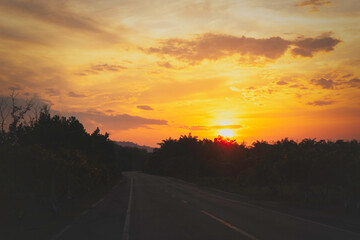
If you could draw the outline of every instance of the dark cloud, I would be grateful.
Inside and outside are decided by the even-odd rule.
[[[295,84],[287,86],[290,88],[296,88],[304,90],[309,89],[302,84]]]
[[[350,83],[359,84],[360,83],[360,79],[358,78],[354,78],[349,81]]]
[[[82,98],[87,96],[85,95],[76,93],[72,91],[70,91],[69,93],[68,91],[68,96],[76,98]]]
[[[289,84],[285,81],[281,80],[282,81],[278,81],[277,84],[278,85],[285,85]]]
[[[348,81],[348,83],[349,83],[351,87],[356,87],[360,88],[360,79],[358,78],[354,78]]]
[[[323,78],[319,79],[313,79],[311,80],[312,84],[322,87],[324,89],[333,89],[335,85],[335,82],[332,80],[327,80]]]
[[[115,111],[110,109],[109,110],[105,110],[106,113],[114,113]]]
[[[144,50],[148,53],[153,54],[163,54],[173,56],[179,60],[186,61],[192,64],[196,64],[205,59],[216,60],[226,56],[235,54],[261,56],[272,59],[279,58],[287,49],[290,42],[279,37],[275,37],[266,39],[260,39],[241,37],[241,38],[229,35],[207,33],[196,37],[198,38],[192,40],[176,39],[170,39],[161,42],[160,47],[156,48],[151,48]]]
[[[321,51],[326,52],[333,51],[335,46],[342,41],[339,40],[328,36],[324,37],[320,36],[322,37],[314,38],[300,38],[294,41],[293,40],[293,45],[296,47],[291,51],[293,55],[299,55],[305,57],[313,57],[313,54]]]
[[[82,76],[87,76],[87,74],[82,72],[78,72],[80,73],[75,73],[75,75]]]
[[[145,105],[140,105],[136,107],[143,110],[154,110],[151,106]]]
[[[341,41],[328,36],[322,36],[315,38],[299,38],[293,41],[287,40],[280,37],[275,37],[260,39],[252,38],[244,36],[240,37],[222,34],[204,33],[206,34],[199,35],[194,39],[189,40],[176,38],[160,41],[159,47],[153,47],[142,50],[149,54],[167,55],[190,64],[197,64],[206,59],[211,60],[217,60],[224,57],[236,54],[245,55],[257,58],[262,57],[269,59],[277,59],[284,55],[284,54],[288,49],[293,48],[291,52],[296,56],[312,57],[314,53],[322,51],[328,52],[334,50],[334,47]]]
[[[78,72],[74,74],[77,75],[82,76],[86,76],[89,74],[97,74],[101,72],[110,71],[115,72],[126,69],[128,68],[120,65],[106,64],[95,64],[97,65],[92,65],[87,69],[83,71],[85,72]]]
[[[317,106],[321,106],[330,105],[334,103],[334,101],[328,100],[319,100],[315,101],[306,103],[309,105]]]
[[[138,116],[134,116],[126,114],[119,114],[107,115],[98,111],[91,111],[89,112],[77,112],[65,113],[65,115],[70,116],[72,115],[76,117],[87,126],[94,128],[98,126],[103,128],[107,130],[124,130],[140,128],[150,128],[151,125],[168,125],[168,122],[165,120],[153,119],[145,118]]]
[[[344,78],[348,78],[354,75],[350,74],[347,74],[341,77]]]
[[[119,65],[100,64],[95,65],[91,66],[91,70],[96,71],[118,71],[123,69],[127,69],[126,67]]]

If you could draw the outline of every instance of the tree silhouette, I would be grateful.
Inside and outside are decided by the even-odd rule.
[[[256,141],[250,146],[240,145],[233,140],[219,136],[213,140],[206,139],[200,140],[190,134],[183,135],[178,139],[166,139],[159,144],[160,148],[156,150],[144,164],[144,171],[164,175],[172,176],[217,186],[234,191],[241,191],[270,197],[292,199],[306,203],[319,204],[342,205],[347,209],[351,208],[360,211],[360,144],[357,140],[349,141],[339,140],[335,142],[315,139],[304,139],[299,143],[286,138],[271,144],[264,141]]]

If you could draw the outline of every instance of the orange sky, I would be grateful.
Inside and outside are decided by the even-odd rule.
[[[204,138],[214,138],[224,126],[233,130],[237,141],[249,143],[257,139],[276,140],[286,137],[298,140],[307,137],[322,139],[360,139],[360,0],[300,0],[184,1],[106,0],[102,1],[86,0],[63,1],[59,0],[0,0],[0,95],[7,96],[11,87],[19,88],[23,97],[32,98],[52,104],[52,110],[68,115],[75,115],[83,122],[88,131],[92,131],[98,126],[104,131],[110,132],[112,139],[154,146],[163,139],[189,133]]]

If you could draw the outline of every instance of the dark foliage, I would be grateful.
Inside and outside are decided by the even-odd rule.
[[[204,183],[213,186],[217,186],[234,191],[251,194],[259,194],[276,197],[320,204],[329,204],[342,205],[346,208],[353,208],[359,211],[360,201],[360,143],[355,140],[351,141],[344,141],[340,140],[335,142],[311,139],[305,139],[298,143],[288,139],[284,139],[271,144],[263,141],[258,141],[247,147],[243,144],[239,144],[226,138],[218,137],[213,141],[206,139],[200,140],[188,134],[188,136],[182,136],[178,139],[171,139],[163,140],[159,149],[156,149],[150,158],[144,165],[144,172],[177,177]]]
[[[68,201],[74,198],[78,198],[98,189],[102,189],[106,186],[114,184],[121,175],[121,171],[125,166],[124,162],[134,159],[134,155],[139,156],[139,151],[118,146],[113,142],[109,140],[109,133],[101,134],[98,128],[91,134],[86,132],[82,124],[74,117],[51,116],[48,107],[45,106],[40,112],[39,116],[28,123],[22,120],[24,116],[16,117],[9,126],[9,131],[0,131],[0,178],[1,220],[8,221],[18,221],[29,209],[36,202],[46,205],[52,212],[54,216],[59,214],[61,202]],[[17,115],[16,110],[13,115]]]

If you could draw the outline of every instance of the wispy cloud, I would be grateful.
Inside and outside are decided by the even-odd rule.
[[[79,94],[72,91],[70,91],[69,93],[68,91],[68,96],[75,98],[82,98],[87,96],[83,94]]]
[[[0,26],[0,39],[7,40],[24,43],[40,45],[49,45],[49,43],[42,37],[38,36],[38,35],[27,32],[26,30],[20,31],[16,29],[4,26]]]
[[[332,4],[332,2],[327,0],[304,0],[302,1],[297,3],[295,6],[300,7],[305,7],[309,6],[312,7],[311,10],[312,12],[316,12],[320,11],[319,7],[326,5]]]
[[[17,14],[24,14],[45,22],[68,28],[86,31],[96,32],[100,33],[104,31],[101,28],[99,23],[92,19],[88,17],[82,16],[77,13],[70,11],[67,7],[66,2],[62,1],[45,1],[41,0],[33,1],[9,0],[2,0],[0,4],[0,8],[2,8]]]
[[[91,70],[98,71],[118,71],[123,69],[127,69],[126,67],[119,65],[100,64],[95,65],[91,66]]]
[[[275,84],[280,85],[285,85],[289,84],[285,81],[281,80],[282,81],[279,81]]]
[[[53,88],[46,88],[45,91],[46,94],[50,96],[59,96],[60,94],[60,90]]]
[[[127,67],[120,65],[114,64],[110,64],[104,63],[106,64],[98,64],[92,65],[86,69],[80,72],[75,73],[75,75],[84,76],[88,75],[89,74],[98,74],[102,72],[106,72],[108,71],[112,72],[116,72],[127,69]]]
[[[335,101],[327,100],[318,100],[316,101],[306,103],[309,105],[318,106],[324,106],[333,104]]]
[[[137,108],[144,110],[154,110],[151,106],[145,105],[138,105]]]

